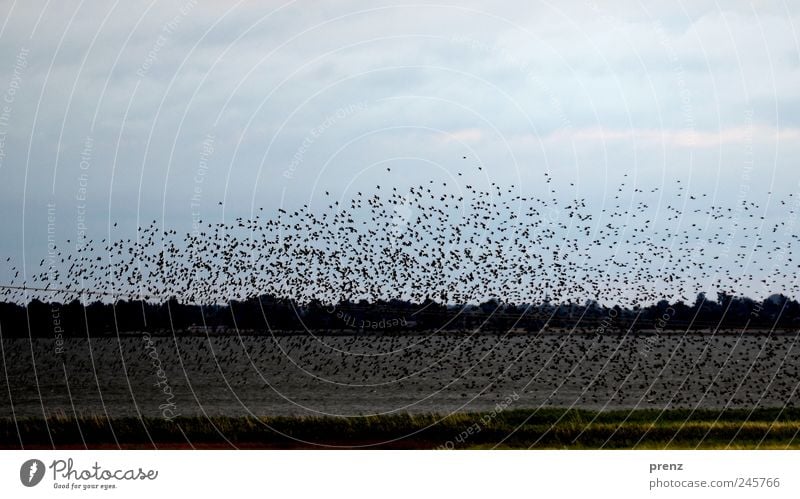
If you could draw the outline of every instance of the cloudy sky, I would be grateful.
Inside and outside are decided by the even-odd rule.
[[[171,228],[190,230],[193,219],[216,220],[246,216],[256,209],[319,203],[324,189],[343,199],[379,183],[397,185],[439,179],[458,191],[459,183],[515,185],[526,194],[541,192],[543,172],[551,173],[565,196],[603,200],[626,174],[637,186],[666,186],[680,178],[692,191],[708,193],[715,202],[733,203],[743,195],[759,203],[769,202],[768,192],[784,194],[800,191],[800,55],[798,5],[785,2],[633,2],[475,2],[411,4],[392,2],[218,2],[187,0],[153,2],[57,1],[4,1],[0,7],[0,187],[2,254],[30,260],[46,251],[48,220],[60,239],[108,235],[114,222],[122,235],[153,219]]]

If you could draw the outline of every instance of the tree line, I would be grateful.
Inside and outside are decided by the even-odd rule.
[[[493,299],[477,305],[447,305],[428,299],[421,303],[396,300],[374,302],[354,301],[326,304],[316,301],[301,305],[289,299],[266,295],[222,305],[199,305],[182,303],[174,298],[161,303],[132,300],[86,303],[76,300],[65,303],[32,300],[26,305],[0,301],[0,331],[4,337],[70,337],[105,336],[146,331],[152,334],[234,334],[237,330],[246,334],[267,334],[271,331],[316,331],[373,333],[396,333],[438,330],[463,330],[536,332],[544,328],[566,329],[577,328],[582,332],[594,332],[598,334],[671,330],[757,329],[800,330],[800,303],[783,295],[772,295],[763,302],[719,292],[715,301],[700,293],[693,304],[663,300],[653,305],[628,307],[600,305],[596,302],[555,304],[546,302],[537,304],[506,304]]]

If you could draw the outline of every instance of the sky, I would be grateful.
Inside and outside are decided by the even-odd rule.
[[[679,178],[690,192],[707,193],[712,203],[734,204],[743,198],[769,207],[772,197],[800,192],[800,54],[798,4],[789,2],[593,2],[354,2],[215,2],[196,0],[150,2],[25,0],[0,2],[0,205],[0,252],[33,269],[52,239],[124,237],[150,221],[185,232],[198,220],[231,220],[264,209],[325,204],[324,190],[343,200],[377,185],[413,185],[435,179],[456,192],[466,183],[507,185],[527,194],[543,193],[543,173],[551,174],[563,198],[581,197],[603,204],[623,178],[642,188],[671,186]]]

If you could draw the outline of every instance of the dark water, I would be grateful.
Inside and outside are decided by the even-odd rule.
[[[797,406],[800,364],[796,334],[771,335],[765,333],[741,335],[663,335],[643,337],[595,336],[559,334],[534,335],[428,335],[397,337],[335,336],[193,337],[145,339],[141,336],[66,340],[59,354],[52,339],[4,339],[1,344],[5,386],[0,386],[0,417],[40,416],[44,414],[106,414],[110,416],[236,415],[351,415],[408,412],[491,410],[499,403],[520,408],[547,406],[594,408],[756,407]]]

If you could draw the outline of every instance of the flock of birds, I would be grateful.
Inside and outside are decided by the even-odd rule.
[[[489,299],[511,304],[552,302],[576,305],[591,300],[612,305],[630,306],[663,300],[693,301],[699,291],[718,290],[759,299],[779,291],[791,297],[798,294],[793,248],[797,241],[794,222],[800,209],[800,195],[780,200],[778,216],[746,198],[729,207],[705,203],[706,196],[688,193],[679,180],[670,188],[639,189],[624,182],[597,206],[582,198],[560,202],[550,176],[544,175],[549,196],[523,196],[514,188],[492,184],[485,191],[467,183],[457,194],[432,181],[403,189],[377,186],[373,195],[360,192],[340,202],[326,191],[319,207],[303,206],[293,210],[280,208],[270,217],[261,208],[254,216],[216,223],[202,222],[193,232],[181,233],[155,222],[139,228],[134,238],[115,238],[113,227],[106,238],[81,240],[74,251],[59,249],[39,262],[40,268],[31,277],[7,260],[12,281],[0,289],[7,301],[26,301],[34,297],[54,301],[135,298],[158,302],[175,296],[181,302],[199,304],[221,303],[269,294],[303,304],[314,300],[329,304],[345,301],[399,299],[419,303],[429,300],[451,304],[479,303]]]
[[[524,196],[514,187],[464,185],[457,193],[433,181],[404,188],[377,186],[373,194],[358,193],[338,200],[326,191],[321,206],[307,206],[214,223],[205,222],[185,235],[154,222],[138,229],[134,238],[83,239],[75,251],[58,250],[40,262],[40,269],[31,276],[7,260],[12,281],[1,288],[5,301],[25,302],[33,297],[53,301],[135,298],[158,302],[175,296],[183,303],[212,304],[269,294],[301,303],[399,299],[419,303],[431,300],[451,304],[479,303],[491,298],[500,303],[582,303],[587,300],[629,306],[662,300],[693,300],[696,293],[714,288],[750,297],[779,291],[797,297],[794,221],[800,206],[797,195],[779,201],[780,217],[744,198],[727,207],[707,203],[704,195],[692,194],[679,182],[667,188],[642,189],[624,182],[598,205],[586,199],[559,200],[549,175],[544,176],[545,196]],[[155,338],[153,350],[144,349],[139,335],[67,340],[62,353],[54,354],[50,339],[2,339],[2,359],[9,387],[7,399],[0,399],[0,411],[19,414],[71,407],[75,411],[155,412],[164,399],[163,390],[154,387],[154,350],[183,413],[362,414],[402,411],[490,410],[499,399],[518,394],[520,406],[636,407],[767,406],[794,404],[800,376],[795,350],[796,335],[763,334],[642,336],[559,333],[481,335],[474,333],[346,336],[285,335]]]

